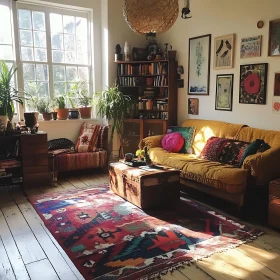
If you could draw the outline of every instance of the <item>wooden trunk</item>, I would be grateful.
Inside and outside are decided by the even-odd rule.
[[[135,167],[131,167],[119,162],[110,164],[109,172],[110,178],[110,187],[113,192],[137,206],[143,209],[152,208],[162,206],[172,206],[179,202],[180,196],[180,172],[174,169],[150,171],[146,171]]]
[[[280,179],[270,182],[269,189],[269,208],[268,223],[271,225],[280,229]]]

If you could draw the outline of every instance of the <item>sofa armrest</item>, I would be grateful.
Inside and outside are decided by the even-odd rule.
[[[162,146],[161,142],[164,136],[165,135],[158,135],[156,136],[151,136],[147,137],[140,141],[139,145],[138,145],[140,149],[143,149],[145,145],[146,146],[147,146],[149,150],[151,148],[162,147]]]
[[[278,178],[280,178],[280,147],[274,147],[262,153],[258,153],[254,155],[249,156],[244,160],[243,164],[243,168],[246,169],[250,170],[251,176],[255,177],[257,185],[263,185],[267,184],[272,180]]]

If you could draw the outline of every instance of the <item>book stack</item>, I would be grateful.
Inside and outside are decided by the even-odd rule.
[[[168,84],[167,76],[163,75],[159,76],[157,76],[154,80],[154,86],[167,86]]]

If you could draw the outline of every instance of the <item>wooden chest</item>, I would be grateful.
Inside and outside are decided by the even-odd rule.
[[[280,179],[272,181],[271,180],[269,187],[269,204],[268,223],[271,225],[280,229]]]
[[[170,206],[180,202],[180,171],[174,169],[146,171],[136,167],[130,167],[125,164],[119,162],[117,163],[111,163],[109,168],[110,182],[110,187],[113,192],[137,206],[143,209],[152,208],[165,205]]]

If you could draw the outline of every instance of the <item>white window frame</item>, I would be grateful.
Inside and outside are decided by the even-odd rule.
[[[54,96],[53,88],[54,83],[53,78],[53,71],[52,66],[55,65],[83,67],[89,67],[89,94],[91,95],[95,90],[96,86],[94,66],[94,44],[93,37],[94,39],[93,24],[93,10],[89,8],[85,8],[60,4],[36,0],[31,0],[27,1],[13,1],[12,7],[13,15],[14,44],[15,56],[15,60],[17,65],[19,65],[18,73],[17,74],[18,88],[23,89],[24,87],[23,70],[22,63],[46,64],[48,65],[49,79],[49,87],[50,99]],[[89,63],[88,65],[82,64],[56,63],[52,63],[51,36],[47,36],[51,34],[50,27],[50,19],[49,17],[50,13],[58,13],[77,16],[86,17],[88,21],[88,51]],[[46,13],[45,19],[46,27],[47,53],[47,62],[42,63],[37,61],[21,61],[20,54],[19,26],[18,24],[18,9],[30,9]],[[20,106],[19,111],[20,119],[23,119],[24,111],[26,109]]]

